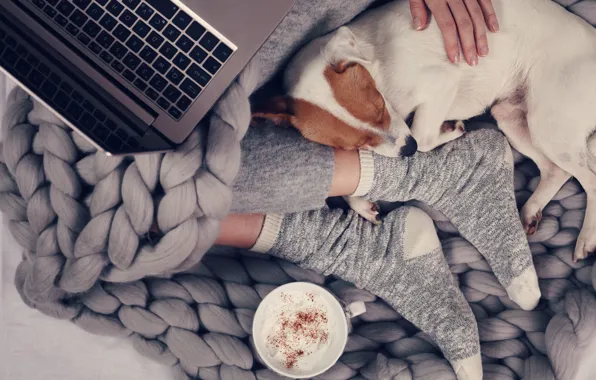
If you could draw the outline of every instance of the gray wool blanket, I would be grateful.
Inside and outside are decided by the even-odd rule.
[[[290,54],[306,41],[338,27],[369,6],[372,0],[328,0],[324,2],[300,1],[215,108],[209,122],[199,128],[177,152],[131,158],[110,158],[98,153],[20,90],[12,92],[2,126],[4,139],[0,155],[0,208],[24,254],[16,275],[16,285],[25,303],[45,314],[67,320],[92,333],[127,338],[142,355],[173,368],[178,379],[279,379],[257,357],[251,339],[252,318],[261,299],[277,286],[293,281],[309,281],[326,286],[345,302],[365,301],[368,311],[356,319],[343,357],[319,379],[455,379],[453,371],[433,342],[374,295],[335,278],[327,278],[284,261],[216,247],[205,256],[216,236],[219,220],[227,214],[231,203],[231,184],[240,166],[240,143],[250,121],[249,95],[280,71]],[[460,236],[448,220],[433,212],[448,262],[478,320],[486,379],[523,379],[527,380],[593,378],[594,373],[580,373],[596,357],[596,268],[594,259],[572,263],[572,250],[584,217],[586,197],[576,181],[569,181],[546,209],[538,233],[530,239],[544,300],[534,312],[521,311],[512,303],[478,251]],[[539,182],[537,167],[517,154],[515,180],[518,202],[524,203]],[[570,10],[596,25],[596,1],[558,0]],[[155,217],[165,234],[156,240],[150,229]]]

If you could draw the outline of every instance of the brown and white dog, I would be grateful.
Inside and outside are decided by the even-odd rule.
[[[578,179],[587,193],[588,204],[584,223],[575,251],[575,259],[584,258],[596,249],[596,91],[596,29],[550,0],[493,0],[501,31],[487,35],[491,53],[474,68],[464,63],[452,64],[445,56],[441,34],[435,22],[431,22],[426,31],[416,33],[411,26],[408,0],[393,2],[364,14],[348,25],[307,45],[291,62],[285,74],[286,97],[277,99],[275,106],[260,115],[295,126],[307,138],[327,145],[348,149],[367,148],[387,156],[412,155],[416,149],[425,152],[464,134],[461,124],[444,124],[444,120],[466,120],[490,110],[514,148],[533,160],[541,170],[541,183],[521,211],[524,228],[530,234],[535,232],[543,209],[571,175]],[[404,123],[404,116],[416,111],[411,129]]]

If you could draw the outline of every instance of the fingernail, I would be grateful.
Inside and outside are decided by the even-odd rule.
[[[417,30],[421,30],[423,26],[420,18],[419,17],[415,17],[413,21],[414,25],[414,28]]]
[[[460,62],[460,55],[461,54],[457,53],[452,57],[452,61],[457,64],[458,63]]]
[[[484,46],[479,49],[479,55],[482,57],[484,57],[488,55],[489,50],[487,46]]]
[[[498,32],[499,30],[499,25],[497,21],[495,21],[491,23],[490,27],[492,32]]]
[[[477,65],[478,63],[478,59],[477,55],[475,55],[468,61],[469,65],[473,67]]]

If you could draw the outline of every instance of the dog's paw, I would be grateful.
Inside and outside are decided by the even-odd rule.
[[[456,133],[461,134],[465,133],[465,124],[463,121],[459,120],[457,121],[446,121],[442,124],[441,129],[441,133],[451,133],[458,132]]]
[[[576,245],[573,259],[575,263],[579,260],[583,260],[587,258],[596,252],[596,237],[593,230],[588,231],[585,226],[584,226],[578,238]]]
[[[374,224],[381,224],[380,209],[378,204],[368,201],[362,198],[351,198],[349,202],[350,207],[357,213],[364,218]]]
[[[526,235],[530,236],[535,234],[538,228],[538,226],[542,218],[542,210],[533,210],[531,206],[525,205],[522,209],[521,214],[522,224]]]

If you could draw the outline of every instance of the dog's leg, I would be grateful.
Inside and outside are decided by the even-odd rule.
[[[535,233],[542,216],[542,211],[571,176],[559,167],[533,146],[528,126],[525,109],[522,105],[515,103],[504,101],[492,107],[491,112],[497,121],[500,129],[505,133],[512,146],[522,154],[531,159],[535,162],[539,169],[541,174],[540,183],[530,198],[523,207],[521,211],[522,223],[527,234],[531,235]]]
[[[342,198],[344,198],[352,210],[353,210],[357,213],[366,219],[374,224],[380,224],[381,222],[379,212],[379,208],[377,204],[364,199],[365,198],[359,197],[346,196]]]
[[[451,108],[457,91],[454,84],[448,85],[436,92],[431,99],[417,107],[411,129],[412,135],[418,144],[418,150],[422,152],[427,152],[437,147],[455,139],[463,135],[465,131],[462,122],[455,123],[453,128],[446,128],[444,123]]]

